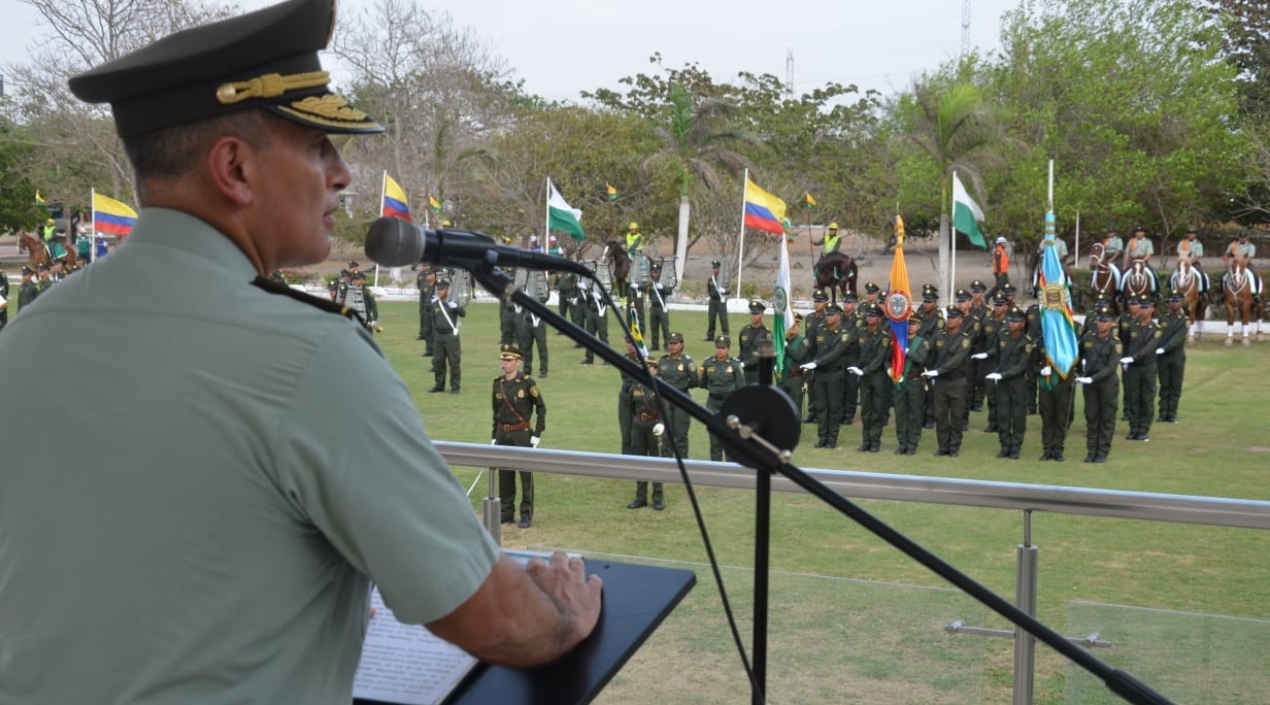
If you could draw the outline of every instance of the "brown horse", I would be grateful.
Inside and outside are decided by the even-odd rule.
[[[601,263],[609,262],[610,278],[611,284],[610,293],[615,293],[622,298],[628,295],[627,286],[631,265],[631,259],[622,243],[614,239],[610,239],[606,242],[604,250],[600,258]]]
[[[1232,260],[1223,279],[1223,288],[1228,330],[1224,345],[1229,346],[1233,344],[1234,332],[1234,321],[1237,312],[1240,318],[1242,333],[1242,344],[1246,346],[1250,345],[1250,323],[1256,322],[1256,338],[1259,343],[1262,339],[1261,320],[1264,314],[1264,303],[1253,301],[1252,277],[1253,271],[1240,261]]]
[[[858,268],[852,257],[840,252],[831,252],[822,256],[815,264],[814,269],[816,288],[823,290],[830,295],[831,302],[835,303],[840,293],[855,292],[858,275]]]
[[[22,232],[19,236],[18,252],[28,252],[30,267],[34,269],[40,265],[49,263],[51,259],[49,252],[43,240],[35,234],[26,232]]]
[[[1091,280],[1091,293],[1096,300],[1101,294],[1109,303],[1113,313],[1119,313],[1116,298],[1120,288],[1120,274],[1117,268],[1109,262],[1102,243],[1095,243],[1091,249],[1090,258]]]
[[[1176,267],[1170,279],[1171,288],[1182,294],[1184,309],[1192,323],[1188,331],[1188,341],[1193,342],[1200,339],[1202,332],[1202,323],[1206,315],[1208,303],[1207,296],[1201,291],[1202,275],[1192,264],[1192,258],[1188,255],[1179,255]]]

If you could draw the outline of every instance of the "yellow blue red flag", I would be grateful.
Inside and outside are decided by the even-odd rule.
[[[786,210],[786,205],[784,201],[762,189],[747,177],[745,187],[744,202],[744,226],[779,235],[784,233],[782,222],[785,218]]]
[[[137,217],[137,212],[125,203],[93,192],[93,230],[97,233],[111,234],[123,237],[128,235],[135,224]]]
[[[890,370],[892,381],[897,383],[903,378],[908,342],[908,319],[911,309],[911,293],[903,246],[905,236],[904,223],[898,214],[895,219],[896,243],[893,261],[891,269],[888,293],[885,302],[885,312],[890,322],[892,339],[892,356]]]
[[[407,194],[395,180],[385,172],[384,177],[382,203],[382,216],[395,217],[410,222],[412,221]]]

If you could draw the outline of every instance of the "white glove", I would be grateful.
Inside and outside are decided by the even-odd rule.
[[[814,361],[802,364],[799,368],[806,370],[815,370],[817,367],[817,363]]]
[[[1165,353],[1165,349],[1161,347],[1156,349],[1155,354],[1157,355],[1161,355]]]
[[[496,438],[492,438],[490,444],[493,445],[497,445],[497,441]]]
[[[744,361],[743,361],[739,363],[739,365],[741,369],[745,369],[745,365],[746,366]]]
[[[1083,377],[1077,377],[1076,382],[1080,384],[1092,384],[1092,378],[1085,376]]]
[[[1002,375],[997,372],[986,374],[985,378],[991,381],[997,382],[1002,379]]]
[[[458,306],[457,302],[452,301],[448,302],[448,304],[449,309],[456,309],[459,307]]]
[[[1040,375],[1046,377],[1051,376],[1053,371],[1051,365],[1045,365],[1040,371]]]
[[[536,448],[538,447],[541,440],[539,436],[533,435],[531,438],[531,447]]]
[[[662,283],[658,282],[655,286],[658,291],[660,291],[664,290],[664,286]]]
[[[977,360],[985,360],[988,356],[988,352],[983,352],[979,353],[971,354],[971,358]]]
[[[660,422],[656,423],[652,429],[654,436],[660,436],[664,434],[665,428],[664,423]]]
[[[1133,357],[1129,356],[1125,356],[1127,357],[1122,357],[1119,361],[1121,364],[1126,365],[1132,364],[1134,361]]]
[[[845,369],[851,373],[858,376],[863,376],[863,371],[859,368],[855,366],[850,366]]]
[[[939,370],[929,370],[922,373],[921,376],[929,378],[935,378],[939,376]]]

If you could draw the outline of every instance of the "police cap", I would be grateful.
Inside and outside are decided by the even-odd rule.
[[[980,280],[974,280],[971,284],[970,290],[973,292],[983,292],[987,290],[986,285]]]
[[[1177,301],[1182,301],[1184,297],[1181,291],[1177,290],[1171,290],[1168,299],[1170,302]]]
[[[502,344],[500,347],[500,360],[517,360],[522,359],[522,354],[519,348],[513,344]]]
[[[1000,289],[1000,291],[1005,293],[1008,295],[1012,295],[1017,293],[1016,287],[1012,283],[1006,282]]]
[[[438,279],[435,285],[437,290],[446,289],[450,289],[450,281],[443,279]]]
[[[964,289],[958,289],[955,295],[955,299],[959,302],[970,301],[972,297],[970,292]]]
[[[816,289],[813,294],[813,301],[818,302],[826,302],[829,298],[825,291],[821,289]]]
[[[713,269],[717,269],[721,267],[721,262],[718,260],[713,260],[711,263],[711,268]]]
[[[667,343],[684,343],[684,337],[681,332],[671,332],[667,337]]]
[[[748,306],[751,314],[760,314],[766,311],[766,307],[762,301],[755,299],[749,301]]]
[[[1026,320],[1026,314],[1020,307],[1014,306],[1006,314],[1006,320],[1011,321],[1022,321]]]
[[[875,304],[871,304],[865,308],[864,314],[867,316],[881,317],[883,315],[881,307]]]
[[[842,296],[842,301],[845,303],[853,303],[858,302],[858,297],[856,293],[852,291],[846,291]]]
[[[652,264],[650,267],[650,273],[661,273],[663,267],[659,264]]]
[[[88,103],[110,103],[119,136],[128,137],[255,108],[263,109],[288,120],[329,133],[376,133],[384,128],[328,89],[329,74],[323,70],[317,53],[328,45],[335,23],[335,0],[289,0],[263,9],[172,34],[129,54],[70,78],[70,91]]]
[[[963,316],[963,312],[959,308],[954,305],[950,305],[945,309],[946,317],[951,318],[959,318]]]
[[[720,335],[715,338],[714,344],[716,348],[729,348],[731,344],[730,336],[726,335]]]
[[[880,287],[876,283],[872,282],[865,283],[865,292],[871,294],[880,292]]]
[[[833,315],[837,316],[842,314],[843,310],[838,304],[830,304],[825,310],[826,315]]]
[[[1096,320],[1101,321],[1110,321],[1114,319],[1114,315],[1111,308],[1108,306],[1100,306],[1095,309]]]
[[[919,326],[922,322],[923,318],[919,311],[914,310],[910,312],[907,320],[910,325],[918,324]]]
[[[34,270],[27,266],[23,266],[21,269],[21,276],[30,276],[35,274]]]

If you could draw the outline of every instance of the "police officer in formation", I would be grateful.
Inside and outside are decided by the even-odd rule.
[[[740,330],[738,337],[739,341],[740,358],[746,384],[757,384],[759,380],[759,348],[761,343],[772,339],[771,331],[764,325],[763,319],[766,306],[762,301],[755,299],[749,301],[750,322]]]
[[[523,357],[523,365],[527,371],[533,371],[535,348],[537,349],[539,358],[538,371],[538,378],[543,379],[548,377],[549,365],[549,356],[547,338],[547,324],[543,322],[541,318],[529,310],[522,308],[521,319],[517,328],[519,344]],[[544,288],[540,292],[537,298],[541,303],[546,304],[550,292]]]
[[[607,304],[602,300],[599,287],[589,285],[586,281],[579,281],[583,299],[582,306],[585,315],[584,324],[585,330],[592,335],[598,337],[603,343],[608,344],[608,327]],[[588,349],[581,364],[588,365],[594,364],[594,353]]]
[[[915,455],[924,425],[923,404],[926,382],[922,375],[930,358],[931,342],[920,336],[921,315],[914,310],[908,317],[908,347],[902,376],[894,385],[894,401],[897,447],[894,453],[902,455]]]
[[[41,292],[40,288],[37,285],[32,279],[36,272],[29,267],[23,266],[21,270],[21,274],[22,280],[19,288],[18,301],[18,313],[26,306],[34,302]]]
[[[437,277],[436,270],[430,266],[424,266],[418,270],[416,283],[419,290],[419,303],[420,327],[417,339],[425,342],[425,349],[421,356],[430,357],[434,354],[434,345],[432,337],[431,312],[431,305],[435,292]]]
[[[813,293],[813,310],[805,316],[802,330],[809,352],[818,332],[825,324],[825,313],[828,302],[828,296],[822,289],[816,289]],[[815,392],[811,374],[799,367],[799,371],[803,373],[807,399],[807,415],[803,418],[803,423],[817,423],[816,411]]]
[[[848,340],[843,355],[844,369],[858,362],[861,352],[860,340],[857,334],[865,327],[865,315],[858,306],[856,293],[848,291],[843,294],[840,306],[842,310],[840,328],[848,334]],[[843,375],[843,395],[841,424],[850,425],[854,423],[857,408],[859,404],[861,387],[861,376],[849,373]],[[865,309],[869,308],[873,304],[866,304]]]
[[[730,395],[745,385],[745,379],[740,360],[730,355],[731,341],[728,335],[720,335],[715,340],[715,355],[703,361],[698,368],[699,374],[697,386],[707,391],[706,408],[712,412],[718,412]],[[710,438],[710,456],[712,461],[722,461],[724,457],[723,444],[712,432]]]
[[[579,306],[579,278],[577,274],[572,272],[564,272],[558,274],[555,282],[558,294],[558,311],[562,318],[570,320],[576,325],[582,326],[582,312]]]
[[[818,440],[815,447],[832,449],[837,447],[837,440],[842,416],[843,382],[845,355],[851,334],[841,326],[842,310],[836,303],[825,308],[825,324],[817,330],[814,338],[810,341],[809,360],[801,365],[802,369],[813,372],[812,381],[814,389],[813,399],[818,426]]]
[[[660,395],[654,387],[633,379],[630,391],[631,441],[631,454],[641,456],[662,457],[670,454],[666,435],[668,430],[661,413]],[[627,505],[630,510],[648,506],[648,481],[637,481],[635,499]],[[657,511],[665,510],[663,482],[652,482],[652,508]],[[647,370],[655,377],[659,374],[660,362],[649,357],[646,361]]]
[[[1180,291],[1172,290],[1168,299],[1168,311],[1159,319],[1163,329],[1160,347],[1164,350],[1157,358],[1159,382],[1159,414],[1156,421],[1171,423],[1177,423],[1177,412],[1182,390],[1186,358],[1185,343],[1190,322],[1183,304],[1183,296]]]
[[[806,361],[810,346],[802,333],[805,316],[794,312],[794,319],[786,331],[784,345],[784,357],[781,363],[781,369],[777,370],[778,386],[788,394],[801,418],[803,411],[805,378],[806,372],[799,366]]]
[[[1079,342],[1081,359],[1079,364],[1080,374],[1076,381],[1082,385],[1085,408],[1087,452],[1084,463],[1105,463],[1109,454],[1115,431],[1118,394],[1119,388],[1117,374],[1122,356],[1122,347],[1119,337],[1114,334],[1115,316],[1110,308],[1104,305],[1094,311],[1095,329],[1082,335]]]
[[[934,391],[933,406],[938,443],[937,456],[958,456],[963,436],[966,395],[966,379],[970,361],[971,340],[968,332],[963,330],[963,314],[955,305],[947,307],[945,327],[933,335],[933,359],[924,373]]]
[[[663,381],[675,387],[686,394],[698,384],[698,368],[692,357],[684,352],[684,335],[680,332],[672,332],[667,337],[667,352],[659,360],[659,374]],[[678,447],[681,457],[689,457],[689,432],[691,417],[686,411],[670,405],[670,417],[667,426],[667,438]]]
[[[869,305],[864,312],[865,325],[850,334],[859,353],[854,365],[847,368],[847,372],[859,380],[860,400],[862,419],[862,441],[857,451],[868,452],[879,452],[881,436],[893,395],[889,373],[891,357],[891,335],[889,329],[881,324],[883,313],[878,305]]]
[[[1138,317],[1129,325],[1127,342],[1120,361],[1124,369],[1126,401],[1129,413],[1129,433],[1126,440],[1149,441],[1149,432],[1155,413],[1155,398],[1158,380],[1157,357],[1165,352],[1163,346],[1163,327],[1154,317],[1154,303],[1149,297],[1139,301]]]
[[[1006,314],[1007,332],[998,338],[997,368],[986,377],[997,385],[997,424],[1000,449],[996,457],[1018,459],[1026,430],[1028,383],[1027,371],[1034,363],[1036,348],[1035,340],[1025,332],[1026,320],[1025,312],[1016,307]]]
[[[998,292],[994,297],[989,315],[982,319],[978,331],[972,341],[972,356],[975,377],[984,383],[983,394],[986,400],[987,416],[987,424],[982,431],[988,433],[998,433],[998,386],[986,378],[987,374],[995,370],[997,366],[998,338],[1007,328],[1005,317],[1009,309],[1007,300],[1003,293]]]
[[[491,436],[495,445],[537,447],[545,428],[546,405],[534,379],[521,371],[522,354],[515,345],[503,344],[500,348],[500,363],[503,373],[493,380],[492,394],[493,427]],[[514,523],[516,511],[516,470],[499,468],[498,472],[501,518],[503,524]],[[521,470],[520,475],[521,493],[519,528],[529,528],[532,523],[534,504],[534,485],[532,472]]]
[[[1046,340],[1041,336],[1039,357],[1041,366],[1039,373],[1039,390],[1038,407],[1042,422],[1042,453],[1040,460],[1063,461],[1067,434],[1074,417],[1075,371],[1070,372],[1065,378],[1048,363]]]
[[[715,260],[711,262],[711,274],[707,282],[708,306],[707,317],[708,315],[707,331],[704,341],[715,341],[716,321],[718,325],[717,330],[724,335],[729,335],[729,325],[727,316],[726,301],[728,291],[724,286],[720,274],[721,261]]]
[[[461,347],[459,333],[461,318],[466,316],[466,308],[455,301],[449,300],[450,284],[448,280],[437,281],[436,295],[432,305],[432,322],[435,345],[434,350],[433,369],[435,384],[429,393],[440,393],[445,391],[447,372],[449,373],[450,393],[459,394],[461,385]]]
[[[649,301],[649,317],[647,325],[651,341],[650,351],[659,351],[661,341],[669,338],[670,332],[669,312],[667,305],[668,299],[672,295],[674,287],[661,282],[662,266],[655,263],[650,266]]]

